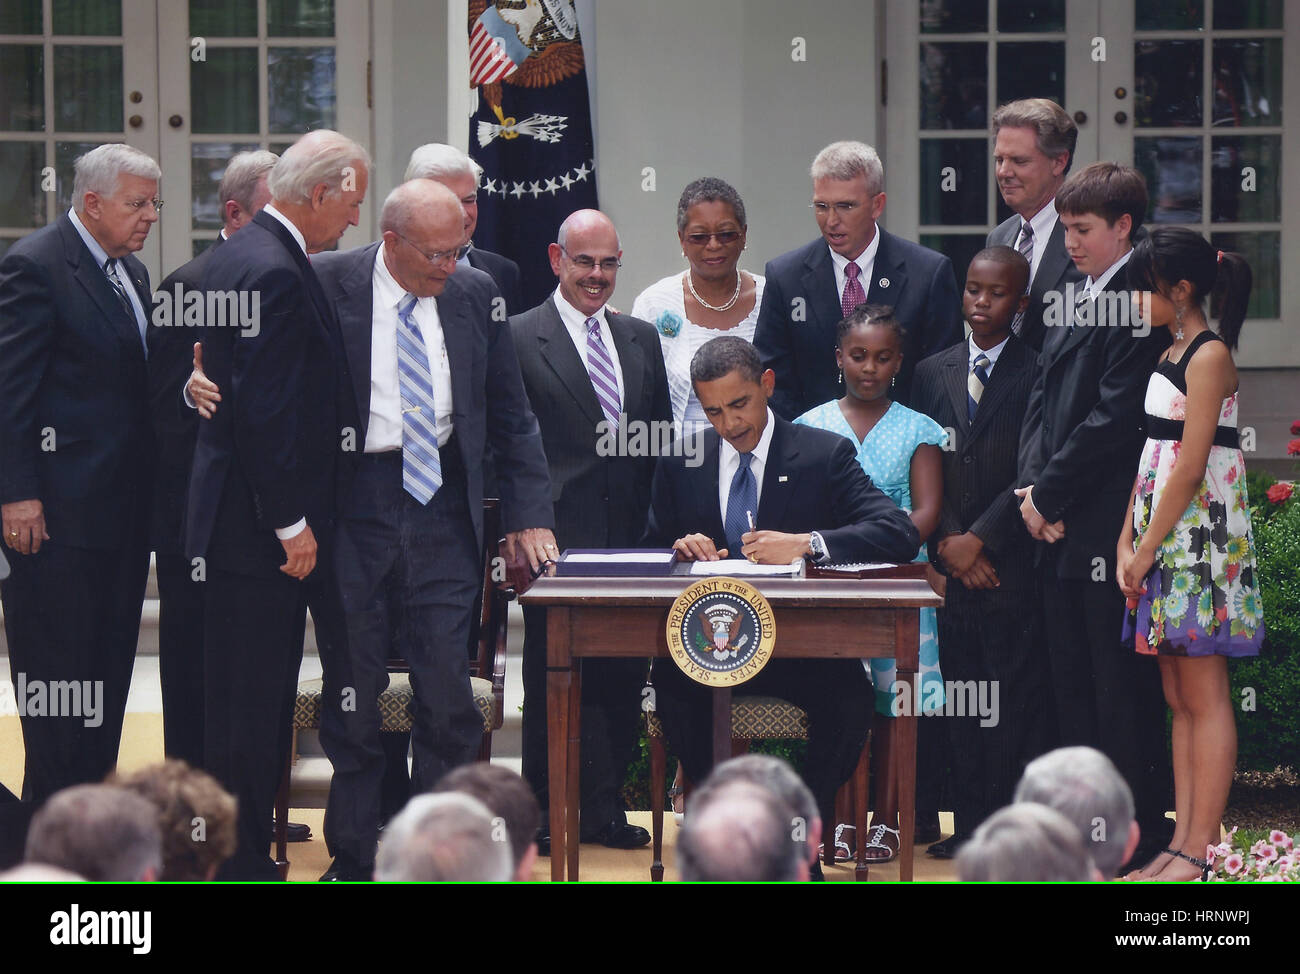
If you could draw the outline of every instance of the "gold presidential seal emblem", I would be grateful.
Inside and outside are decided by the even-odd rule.
[[[699,580],[683,591],[670,608],[667,623],[667,644],[673,660],[684,673],[697,682],[712,687],[731,687],[744,683],[761,671],[771,657],[775,642],[775,621],[770,604],[756,588],[742,580],[722,576]]]

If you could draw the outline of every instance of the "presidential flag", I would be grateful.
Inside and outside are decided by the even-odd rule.
[[[574,5],[566,0],[469,0],[470,86],[478,93],[478,105],[470,123],[470,155],[483,167],[475,245],[507,256],[520,265],[525,307],[535,306],[554,290],[556,283],[547,254],[547,245],[555,240],[559,224],[574,210],[597,207],[592,130],[582,47]]]

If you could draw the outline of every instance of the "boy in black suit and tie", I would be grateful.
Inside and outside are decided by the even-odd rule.
[[[960,683],[971,682],[992,705],[992,712],[957,714],[947,720],[952,747],[954,835],[928,848],[932,855],[950,859],[989,813],[1009,803],[1024,765],[1049,747],[1047,685],[1038,618],[1032,540],[1021,526],[1015,498],[1020,427],[1036,375],[1036,352],[1011,332],[1013,319],[1027,305],[1028,260],[1008,246],[994,246],[977,253],[968,268],[963,293],[963,315],[972,330],[968,338],[916,366],[915,406],[950,431],[950,449],[943,452],[943,503],[938,530],[930,540],[931,562],[949,577],[945,606],[937,613],[945,678]]]
[[[778,419],[767,405],[776,383],[773,371],[763,369],[757,350],[743,339],[725,335],[703,344],[690,363],[694,389],[713,428],[703,432],[703,449],[660,458],[654,476],[645,546],[674,547],[686,561],[746,557],[760,564],[787,564],[802,557],[815,562],[905,562],[914,557],[921,541],[909,517],[868,480],[845,437]],[[808,712],[810,731],[804,778],[816,798],[823,821],[832,821],[836,791],[854,770],[869,729],[872,711],[870,682],[859,659],[774,661],[735,692],[779,696]],[[671,664],[655,667],[656,709],[691,781],[702,782],[712,767],[710,694]]]
[[[1109,540],[1128,515],[1128,502],[1145,436],[1144,396],[1148,380],[1169,338],[1164,329],[1152,333],[1133,310],[1126,265],[1149,202],[1144,179],[1136,169],[1111,163],[1094,163],[1068,179],[1055,198],[1069,253],[1086,280],[1048,304],[1039,370],[1022,427],[1019,468],[1021,514],[1037,545],[1051,682],[1062,746],[1094,746],[1111,758],[1132,789],[1143,842],[1135,856],[1143,862],[1169,839],[1170,765],[1164,746],[1164,707],[1157,668],[1121,646],[1120,636],[1125,602],[1115,583],[1115,547]]]

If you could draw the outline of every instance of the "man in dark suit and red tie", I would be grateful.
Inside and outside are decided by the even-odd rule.
[[[861,303],[892,306],[904,330],[902,366],[891,394],[893,399],[908,406],[912,371],[922,358],[948,347],[962,337],[960,306],[952,264],[947,257],[883,231],[876,225],[886,203],[883,168],[874,149],[860,142],[836,142],[823,149],[812,163],[813,199],[811,205],[823,237],[769,261],[765,270],[766,283],[753,342],[766,366],[774,370],[776,382],[771,404],[776,414],[791,419],[842,394],[835,354],[837,324]]]
[[[159,600],[159,663],[162,698],[165,754],[200,768],[203,760],[203,652],[197,636],[203,632],[203,586],[185,555],[182,527],[195,443],[198,435],[199,414],[184,401],[183,389],[190,375],[196,330],[185,325],[184,311],[186,296],[200,289],[208,263],[219,246],[254,217],[270,198],[265,179],[280,157],[267,150],[238,153],[228,161],[217,192],[223,208],[223,230],[206,250],[168,275],[160,285],[147,337],[150,414],[155,435],[156,459],[150,538],[154,551]]]
[[[687,560],[746,557],[760,564],[787,564],[802,557],[816,563],[907,562],[915,555],[921,541],[908,515],[869,481],[846,438],[776,417],[768,405],[776,382],[772,369],[764,370],[754,347],[739,337],[723,336],[705,343],[691,360],[693,387],[713,428],[704,431],[702,449],[659,459],[644,545],[676,549]],[[869,730],[872,710],[871,681],[860,659],[775,661],[735,692],[779,696],[808,712],[810,727],[804,778],[816,798],[823,821],[833,821],[836,790],[852,775]],[[712,768],[711,694],[672,665],[655,666],[656,709],[691,781],[701,783]]]
[[[342,653],[340,607],[331,567],[341,453],[359,424],[349,389],[340,330],[307,255],[333,247],[349,225],[356,225],[368,182],[369,158],[363,147],[336,132],[318,129],[300,138],[281,158],[267,180],[272,199],[253,220],[211,257],[202,288],[250,299],[256,311],[254,328],[218,327],[210,321],[203,330],[203,365],[224,396],[221,410],[201,425],[193,463],[186,524],[187,557],[203,559],[205,594],[205,768],[239,799],[239,846],[220,874],[224,880],[274,880],[278,875],[267,853],[274,795],[287,755],[291,710],[301,658],[306,606],[311,605],[329,698],[331,663]]]
[[[71,713],[21,713],[25,750],[23,798],[37,804],[69,785],[102,780],[116,762],[137,641],[148,566],[148,522],[152,453],[147,397],[145,332],[150,301],[147,269],[136,257],[158,217],[160,168],[151,157],[125,144],[101,145],[76,160],[70,212],[13,245],[0,262],[0,509],[12,573],[1,585],[12,680],[23,698],[38,686],[48,694],[56,681],[68,681],[80,693],[64,697]]]
[[[1069,171],[1078,135],[1076,124],[1058,104],[1042,97],[1013,101],[999,107],[993,117],[995,174],[1002,199],[1015,213],[987,235],[987,246],[1005,245],[1017,250],[1030,262],[1029,305],[1013,320],[1012,333],[1036,352],[1042,349],[1044,338],[1044,310],[1052,295],[1062,293],[1067,284],[1084,280],[1065,248],[1065,225],[1059,220],[1054,200]]]
[[[566,218],[549,250],[551,265],[560,282],[556,292],[539,306],[509,321],[529,398],[541,428],[552,484],[557,542],[560,548],[636,548],[645,526],[655,455],[608,455],[606,431],[671,423],[672,416],[665,370],[657,333],[651,324],[609,309],[622,253],[617,233],[610,219],[596,210],[579,210]],[[583,664],[581,839],[617,848],[637,848],[649,842],[647,830],[628,823],[619,793],[626,767],[636,746],[645,663],[633,660],[593,660]],[[546,610],[525,608],[523,773],[547,808]],[[549,855],[549,835],[544,826],[538,849]]]

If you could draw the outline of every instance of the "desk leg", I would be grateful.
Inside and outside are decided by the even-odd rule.
[[[896,629],[896,647],[909,647],[907,658],[903,659],[902,652],[897,660],[897,679],[908,685],[911,704],[906,715],[898,717],[895,729],[895,755],[898,778],[901,856],[900,863],[900,882],[913,881],[913,856],[914,850],[917,735],[916,693],[919,640],[919,609],[903,609],[895,611]]]
[[[731,710],[732,692],[730,687],[713,688],[712,710],[713,760],[715,766],[729,759],[732,755],[732,727]]]
[[[567,807],[566,824],[568,864],[568,880],[574,882],[579,881],[580,815],[580,773],[581,769],[580,750],[582,682],[582,662],[580,658],[571,661],[570,682],[568,705],[568,733],[566,763],[568,768],[566,801]]]
[[[548,640],[547,699],[549,823],[551,838],[551,878],[554,883],[565,879],[566,850],[566,800],[568,793],[568,747],[570,702],[572,687],[568,609],[552,608],[547,611]],[[563,663],[557,666],[557,659]]]

